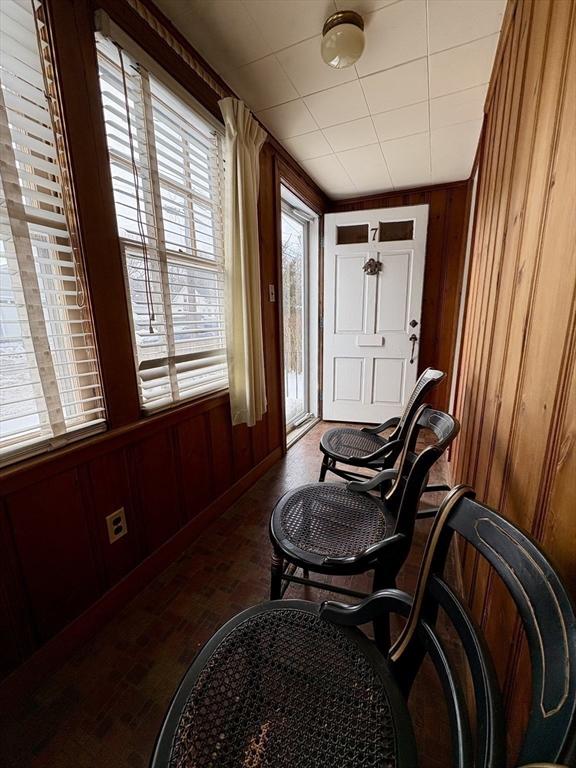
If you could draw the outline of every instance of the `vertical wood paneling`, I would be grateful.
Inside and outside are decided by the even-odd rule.
[[[438,408],[448,408],[452,377],[453,361],[457,332],[464,263],[469,204],[470,185],[468,182],[353,199],[333,201],[329,210],[336,212],[429,204],[429,213],[423,298],[420,329],[419,371],[429,366],[437,367],[447,373],[447,378],[430,394],[430,402]]]
[[[82,500],[76,472],[70,470],[8,497],[6,504],[14,538],[15,549],[20,563],[28,600],[35,618],[35,629],[39,641],[45,641],[96,599],[100,592],[99,580],[88,525],[83,511]]]
[[[131,482],[136,502],[136,513],[140,522],[146,555],[151,553],[175,533],[184,522],[181,507],[176,475],[174,450],[169,430],[163,430],[141,441],[129,450],[129,463]]]
[[[454,480],[473,484],[479,497],[533,534],[541,542],[575,593],[576,529],[573,516],[576,493],[574,484],[576,428],[575,342],[576,338],[576,237],[573,214],[576,209],[576,152],[573,145],[576,128],[576,63],[574,59],[575,3],[571,0],[519,0],[513,11],[511,25],[490,90],[479,163],[478,205],[475,216],[471,270],[457,390],[457,414],[463,426],[454,458]],[[528,710],[530,677],[528,660],[519,621],[497,576],[470,550],[464,558],[464,577],[472,608],[489,641],[504,690],[512,753],[518,746]]]

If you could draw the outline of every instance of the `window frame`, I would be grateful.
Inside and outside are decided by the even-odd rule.
[[[193,391],[184,391],[180,396],[172,397],[164,397],[161,403],[147,407],[142,393],[141,366],[148,361],[139,357],[139,346],[136,339],[128,265],[127,248],[142,251],[142,242],[121,234],[117,227],[117,234],[121,251],[127,308],[132,338],[132,356],[135,362],[140,415],[146,417],[164,412],[180,406],[193,403],[201,398],[225,394],[228,390],[227,360],[225,326],[225,308],[221,299],[221,313],[215,313],[221,320],[222,345],[206,349],[204,355],[205,360],[211,356],[223,358],[222,367],[225,372],[224,380],[213,386],[209,384],[199,386]],[[223,176],[224,166],[223,150],[224,128],[223,123],[217,120],[181,86],[151,57],[118,27],[111,20],[103,11],[96,14],[97,22],[96,41],[97,57],[105,56],[98,48],[98,43],[106,40],[119,46],[130,59],[139,65],[169,93],[170,97],[183,102],[204,125],[209,124],[218,142],[217,172]],[[159,198],[161,218],[165,221],[161,194],[164,190],[183,197],[189,214],[185,225],[191,224],[189,231],[193,232],[195,219],[191,208],[195,203],[208,209],[212,218],[212,237],[217,238],[220,233],[222,243],[214,249],[221,251],[213,260],[197,256],[193,247],[194,253],[185,255],[164,243],[162,247],[165,254],[166,265],[176,265],[182,259],[182,265],[194,270],[206,270],[208,276],[221,274],[221,287],[223,292],[224,271],[223,236],[224,194],[223,177],[219,181],[220,201],[208,200],[194,192],[191,186],[182,188],[175,182],[158,173],[156,179],[158,186],[156,202]],[[132,164],[119,154],[111,149],[107,142],[109,160],[127,173],[132,173]],[[176,365],[184,358],[189,360],[194,353],[190,352],[167,357],[162,355],[157,358],[158,363],[171,361]],[[165,322],[166,331],[174,332],[174,322]],[[175,304],[171,301],[164,304],[171,312]],[[104,106],[101,99],[101,115],[105,121]],[[115,199],[113,203],[116,217],[117,207]]]
[[[17,88],[6,86],[17,101],[30,102],[30,112],[2,104],[10,122],[18,112],[25,117],[17,135],[7,123],[3,130],[6,134],[7,153],[15,171],[13,181],[3,181],[6,198],[12,195],[12,203],[6,202],[6,219],[11,241],[16,237],[15,229],[21,228],[24,241],[31,251],[23,256],[32,263],[31,282],[22,279],[24,267],[16,245],[10,258],[16,263],[17,285],[8,283],[7,293],[22,294],[24,304],[15,303],[14,308],[27,307],[21,330],[25,357],[33,356],[34,363],[25,363],[28,374],[38,373],[39,381],[22,384],[35,392],[20,403],[33,400],[43,404],[29,416],[38,415],[39,421],[36,429],[31,427],[3,439],[0,454],[0,467],[9,468],[18,462],[44,454],[105,431],[108,427],[104,383],[100,364],[95,319],[85,278],[85,262],[70,165],[66,131],[62,116],[53,44],[43,2],[30,0],[29,13],[34,25],[34,35],[29,47],[38,57],[38,71],[34,63],[27,65],[42,81],[45,105],[31,99],[33,87],[23,76],[8,73],[9,79],[23,81]],[[42,134],[46,143],[46,158],[51,154],[58,173],[53,175],[47,167],[38,177],[38,169],[43,167],[42,153],[30,143],[30,163],[16,157],[15,147],[26,145],[25,136],[36,142]],[[35,110],[36,104],[49,115],[49,129]],[[38,346],[41,341],[50,352],[47,357]],[[73,416],[65,413],[72,405],[79,412]],[[77,385],[71,388],[61,383],[74,379]],[[38,202],[30,206],[23,202],[27,197]],[[31,348],[26,351],[27,332]],[[40,305],[33,296],[40,292]],[[53,331],[54,322],[63,329]],[[55,370],[63,367],[65,376]],[[38,356],[48,361],[41,364]],[[81,418],[94,413],[94,418]],[[91,381],[81,380],[88,375]],[[6,186],[14,188],[6,193]]]

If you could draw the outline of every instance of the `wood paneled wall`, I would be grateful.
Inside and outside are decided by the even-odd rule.
[[[464,264],[471,185],[466,181],[456,183],[353,199],[339,200],[331,204],[330,211],[334,212],[429,204],[429,220],[427,238],[425,271],[418,360],[419,371],[431,366],[447,372],[446,378],[430,395],[430,403],[437,407],[447,409],[449,404]]]
[[[259,212],[262,300],[268,404],[267,414],[254,428],[232,427],[227,394],[218,394],[180,405],[159,415],[144,417],[140,414],[113,201],[97,73],[93,24],[94,9],[101,6],[215,115],[219,115],[217,97],[148,24],[123,0],[46,0],[56,59],[90,292],[95,319],[108,414],[109,432],[0,471],[0,678],[38,651],[25,667],[31,670],[56,661],[87,636],[150,578],[175,558],[191,539],[279,457],[284,447],[279,304],[268,301],[268,286],[279,282],[279,166],[296,179],[301,192],[322,212],[326,197],[272,139],[262,149]],[[127,534],[112,546],[108,540],[105,517],[122,506],[126,511]]]
[[[576,144],[576,114],[575,3],[571,0],[519,0],[511,3],[490,89],[478,167],[479,177],[469,285],[457,395],[457,414],[463,426],[454,454],[454,480],[474,485],[478,497],[530,532],[549,554],[576,597]],[[516,613],[497,578],[470,549],[464,553],[464,575],[470,603],[490,642],[504,692],[512,748],[516,748],[528,712],[530,676],[525,646]]]

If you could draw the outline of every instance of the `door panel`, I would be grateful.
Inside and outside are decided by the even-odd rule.
[[[402,406],[402,402],[405,361],[402,359],[393,359],[379,358],[374,361],[374,370],[371,402],[375,404],[381,403],[388,405]]]
[[[356,403],[362,403],[364,384],[364,360],[361,358],[352,358],[336,357],[334,360],[334,401],[352,401]]]
[[[377,316],[376,331],[382,334],[386,331],[404,331],[408,321],[407,317],[410,306],[410,282],[412,255],[411,250],[400,253],[380,254],[380,260],[383,265],[378,281],[376,318]]]
[[[325,216],[324,351],[323,416],[327,420],[378,422],[401,413],[416,381],[418,347],[428,214],[428,205],[330,214]]]
[[[365,315],[365,303],[366,281],[364,277],[363,266],[367,258],[366,252],[362,254],[341,252],[336,254],[335,265],[335,278],[334,325],[337,333],[355,332],[362,333],[364,329]]]

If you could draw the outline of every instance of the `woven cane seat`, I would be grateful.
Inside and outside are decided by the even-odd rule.
[[[356,428],[335,428],[329,430],[322,435],[320,442],[321,450],[332,458],[344,462],[353,456],[363,457],[369,455],[386,444],[387,440],[377,435],[362,431]]]
[[[385,675],[365,655],[354,635],[320,618],[315,610],[280,608],[262,610],[242,621],[242,614],[229,631],[220,631],[194,664],[182,687],[186,688],[187,679],[192,677],[193,685],[186,691],[181,705],[176,696],[172,709],[177,708],[168,761],[160,763],[171,768],[396,768],[396,735]]]
[[[345,486],[326,483],[315,483],[298,488],[282,497],[274,510],[272,518],[272,532],[282,547],[296,548],[303,557],[307,554],[334,557],[348,557],[361,554],[371,545],[381,541],[393,532],[395,521],[379,500],[368,494],[350,491]]]

